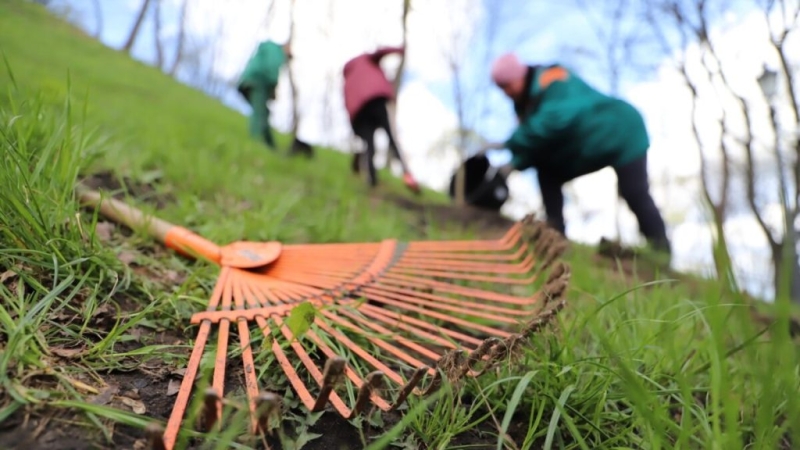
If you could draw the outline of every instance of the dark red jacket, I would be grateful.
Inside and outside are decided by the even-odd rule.
[[[352,122],[358,112],[368,101],[381,97],[394,100],[394,92],[392,84],[388,81],[379,64],[382,58],[388,54],[405,52],[402,47],[383,47],[372,53],[363,54],[348,61],[343,68],[344,82],[344,91],[345,107]]]

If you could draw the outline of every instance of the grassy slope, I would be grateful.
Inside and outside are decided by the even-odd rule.
[[[370,213],[362,184],[353,182],[348,175],[346,158],[331,152],[322,152],[310,170],[305,160],[293,160],[272,155],[260,145],[247,139],[245,119],[238,113],[221,107],[217,101],[177,83],[169,77],[85,37],[68,25],[45,16],[45,12],[4,2],[2,46],[21,88],[27,93],[40,92],[46,101],[62,101],[67,89],[68,75],[76,108],[82,108],[86,99],[89,128],[99,127],[110,144],[104,151],[103,164],[135,177],[160,172],[171,191],[180,192],[183,201],[166,211],[166,218],[195,227],[209,237],[225,242],[246,235],[253,239],[280,239],[287,242],[373,239],[386,234],[410,237],[401,211],[378,203],[376,213]],[[252,206],[233,221],[223,220],[231,206],[245,200]],[[26,27],[41,27],[44,20],[48,29],[46,33],[23,33]],[[201,217],[190,199],[205,202]],[[342,217],[323,226],[318,217]],[[8,76],[3,69],[0,80],[7,87]]]
[[[377,240],[388,236],[406,239],[453,237],[472,234],[433,224],[419,231],[414,216],[370,197],[365,187],[350,176],[345,155],[322,151],[313,163],[275,156],[247,138],[243,117],[156,71],[102,46],[36,7],[15,0],[0,2],[0,50],[10,63],[17,87],[6,70],[0,71],[0,128],[3,140],[0,272],[19,267],[0,287],[0,390],[0,422],[25,405],[44,404],[79,407],[100,424],[115,420],[141,427],[144,422],[132,414],[121,415],[82,403],[108,368],[134,366],[157,350],[171,367],[185,363],[185,350],[150,342],[136,355],[124,355],[125,343],[136,339],[133,329],[183,329],[190,309],[199,309],[215,271],[160,252],[145,239],[113,237],[110,243],[91,239],[91,223],[76,220],[77,208],[70,193],[78,171],[110,167],[138,179],[159,178],[158,188],[178,198],[158,214],[221,243],[237,239],[313,242]],[[784,332],[774,331],[761,337],[741,299],[710,284],[665,283],[628,292],[630,280],[594,265],[587,250],[577,247],[568,255],[573,268],[572,306],[563,316],[558,332],[526,355],[527,370],[497,374],[497,384],[470,385],[467,390],[495,409],[497,424],[512,415],[519,424],[512,435],[518,447],[545,443],[553,446],[739,448],[745,440],[771,449],[783,443],[800,420],[797,370],[799,353]],[[447,411],[441,402],[436,413],[410,417],[406,431],[427,442],[443,444],[469,422],[469,407]],[[179,287],[148,281],[119,262],[113,255],[143,248],[151,251],[136,253],[137,260],[162,270],[196,274]],[[122,317],[122,325],[103,329],[95,321],[104,304],[127,303],[140,305]],[[69,364],[55,357],[52,349],[76,348],[89,347]],[[29,378],[30,373],[48,374],[56,381],[43,385]],[[68,91],[71,95],[71,121],[62,113]],[[383,191],[400,192],[397,182],[391,182]],[[65,365],[54,376],[52,366]],[[65,326],[63,315],[75,318]]]

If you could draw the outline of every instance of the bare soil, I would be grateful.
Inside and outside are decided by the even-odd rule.
[[[452,204],[443,204],[427,203],[423,201],[392,194],[387,194],[382,197],[382,201],[388,201],[403,209],[416,213],[418,221],[415,226],[424,231],[431,222],[440,225],[454,226],[476,230],[483,237],[491,239],[501,237],[515,222],[493,210],[479,208],[467,205],[462,208]]]

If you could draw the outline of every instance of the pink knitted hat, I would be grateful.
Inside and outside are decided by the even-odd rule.
[[[524,77],[527,70],[526,66],[522,64],[514,53],[506,53],[496,59],[492,65],[491,76],[495,84],[499,85],[503,85],[513,81]]]

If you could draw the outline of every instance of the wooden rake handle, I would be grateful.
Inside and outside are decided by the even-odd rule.
[[[133,230],[143,230],[148,234],[167,246],[189,257],[200,257],[219,264],[222,252],[218,245],[186,229],[145,213],[137,208],[78,184],[76,191],[79,202],[83,205],[97,210],[105,217],[116,223],[124,225]]]

